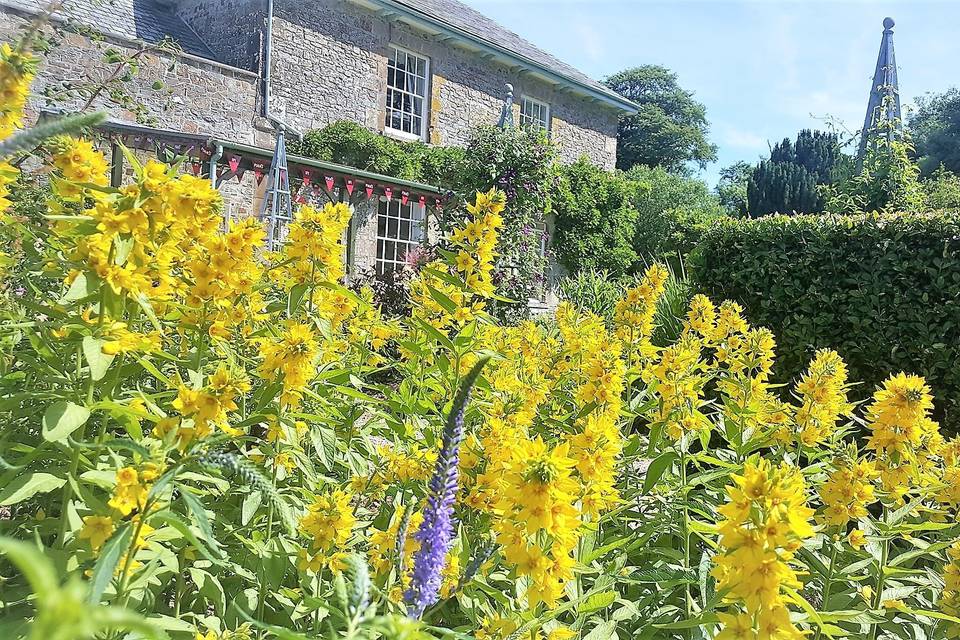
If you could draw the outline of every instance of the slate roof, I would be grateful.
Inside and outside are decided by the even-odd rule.
[[[539,48],[493,20],[458,0],[387,0],[387,3],[406,8],[420,14],[428,20],[438,22],[470,35],[479,40],[504,50],[545,69],[623,104],[627,109],[631,103],[604,85]]]
[[[103,33],[131,39],[137,39],[152,43],[158,43],[166,36],[176,41],[185,52],[209,59],[217,59],[214,54],[194,31],[168,8],[153,0],[66,0],[63,8],[57,15],[91,27]],[[33,13],[41,11],[49,4],[49,0],[0,0],[1,4]]]

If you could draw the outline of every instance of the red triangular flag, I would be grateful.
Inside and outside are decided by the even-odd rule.
[[[371,184],[365,184],[365,190],[367,199],[371,198],[373,194],[374,188],[375,187]]]
[[[299,204],[302,204],[306,202],[306,199],[301,194],[297,194],[295,198],[295,202]]]
[[[409,192],[405,191],[401,191],[401,201],[403,205],[407,205],[409,198]]]
[[[348,194],[348,195],[352,195],[354,188],[354,181],[351,179],[347,179],[346,182],[346,187]]]
[[[239,166],[240,161],[240,157],[235,155],[231,155],[228,159],[228,164],[232,173],[237,173]]]
[[[202,166],[200,162],[193,162],[192,165],[192,171],[194,175],[195,176],[199,176],[201,172]]]
[[[392,188],[390,187],[385,187],[384,189],[384,193],[388,202],[392,200]]]
[[[330,176],[325,176],[325,182],[327,191],[332,191],[334,186],[334,177]]]
[[[423,195],[422,194],[419,198],[419,205],[421,206],[425,206],[426,202],[426,197]]]

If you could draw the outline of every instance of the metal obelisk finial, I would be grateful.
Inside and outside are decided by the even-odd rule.
[[[901,110],[897,70],[893,40],[893,28],[896,22],[887,16],[883,21],[884,30],[872,85],[858,153],[858,163],[862,161],[866,151],[868,140],[876,131],[879,125],[888,123],[887,136],[891,136],[894,128],[900,128]]]

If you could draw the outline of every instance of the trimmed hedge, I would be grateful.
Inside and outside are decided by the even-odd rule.
[[[903,370],[925,376],[935,393],[938,416],[954,433],[960,425],[960,217],[955,213],[839,216],[773,216],[752,220],[721,220],[708,232],[692,258],[692,273],[698,288],[715,299],[734,299],[743,305],[751,323],[769,327],[777,334],[778,379],[786,383],[802,372],[817,348],[834,347],[850,366],[850,379],[865,383],[852,394],[865,399],[887,374]]]

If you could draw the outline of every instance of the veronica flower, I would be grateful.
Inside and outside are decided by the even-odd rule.
[[[453,541],[455,527],[453,512],[459,485],[459,448],[464,436],[464,416],[470,393],[475,382],[488,358],[482,358],[472,369],[464,380],[454,400],[443,434],[441,447],[434,472],[429,483],[429,495],[423,514],[423,521],[415,536],[421,544],[414,557],[414,564],[410,587],[405,595],[409,616],[419,618],[428,607],[437,602],[447,557]]]

